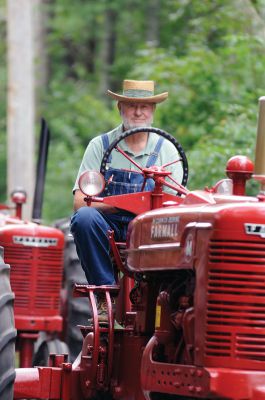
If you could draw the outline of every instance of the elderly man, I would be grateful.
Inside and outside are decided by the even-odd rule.
[[[130,213],[116,209],[104,203],[92,203],[91,207],[87,207],[82,193],[78,188],[78,180],[82,172],[86,170],[99,170],[103,155],[110,143],[116,139],[125,131],[133,128],[148,127],[152,125],[156,104],[165,100],[168,96],[168,92],[154,95],[154,81],[146,81],[124,80],[123,85],[123,95],[108,91],[108,94],[117,101],[117,105],[122,120],[122,124],[110,132],[96,137],[91,140],[84,154],[73,190],[74,194],[74,206],[75,212],[71,221],[71,231],[74,237],[78,255],[89,284],[96,285],[111,285],[115,283],[112,264],[109,252],[110,248],[107,234],[108,230],[113,230],[116,241],[125,241],[128,223],[135,216]],[[179,158],[178,153],[173,144],[154,133],[140,132],[125,138],[119,145],[122,149],[126,153],[141,166],[161,165]],[[142,179],[139,183],[139,172],[130,172],[125,170],[137,169],[133,164],[118,152],[112,152],[111,159],[104,178],[108,181],[107,190],[104,195],[114,195],[126,193],[139,192],[142,186]],[[183,172],[181,165],[177,163],[169,167],[176,181],[181,182]],[[104,310],[99,315],[99,320],[103,322],[108,319]],[[147,183],[144,190],[151,190],[151,185]]]

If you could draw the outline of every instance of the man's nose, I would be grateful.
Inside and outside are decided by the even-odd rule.
[[[135,111],[134,109],[135,115],[141,115],[142,111],[140,106],[135,106]]]

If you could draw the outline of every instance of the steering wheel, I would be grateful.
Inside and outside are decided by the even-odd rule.
[[[121,149],[117,147],[118,143],[127,137],[140,132],[147,132],[145,133],[153,132],[163,137],[168,140],[174,145],[178,152],[180,156],[180,160],[179,160],[182,164],[183,171],[183,175],[181,185],[184,186],[186,185],[188,178],[188,162],[184,151],[182,147],[174,137],[165,131],[158,128],[150,127],[140,127],[138,128],[134,128],[126,131],[109,145],[103,156],[102,163],[101,161],[100,171],[102,175],[105,175],[107,163],[109,157],[114,148],[120,152],[143,172],[143,168],[138,165],[131,158],[131,157],[124,153]]]

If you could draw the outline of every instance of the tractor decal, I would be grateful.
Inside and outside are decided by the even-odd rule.
[[[246,234],[253,235],[257,235],[261,237],[261,238],[265,238],[265,224],[246,223],[245,223],[244,226],[245,226],[245,230]]]
[[[156,218],[152,219],[151,230],[151,239],[157,240],[158,239],[166,239],[176,237],[176,236],[178,232],[178,227],[179,217],[178,217],[172,216],[174,217]]]

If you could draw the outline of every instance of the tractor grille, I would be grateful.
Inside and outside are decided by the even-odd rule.
[[[228,357],[234,359],[241,359],[265,362],[265,246],[262,242],[210,241],[209,258],[208,285],[207,302],[205,355],[211,357]]]
[[[247,264],[264,265],[265,261],[265,243],[254,241],[250,242],[248,241],[244,242],[236,241],[211,241],[210,248],[209,261],[213,263],[219,263],[221,262],[226,263]]]
[[[42,315],[47,314],[49,315],[58,314],[60,302],[60,293],[62,277],[63,254],[61,249],[37,248],[27,247],[5,246],[5,262],[11,265],[11,282],[12,290],[16,293],[15,300],[15,310],[16,314],[21,313],[35,314],[36,312]]]

